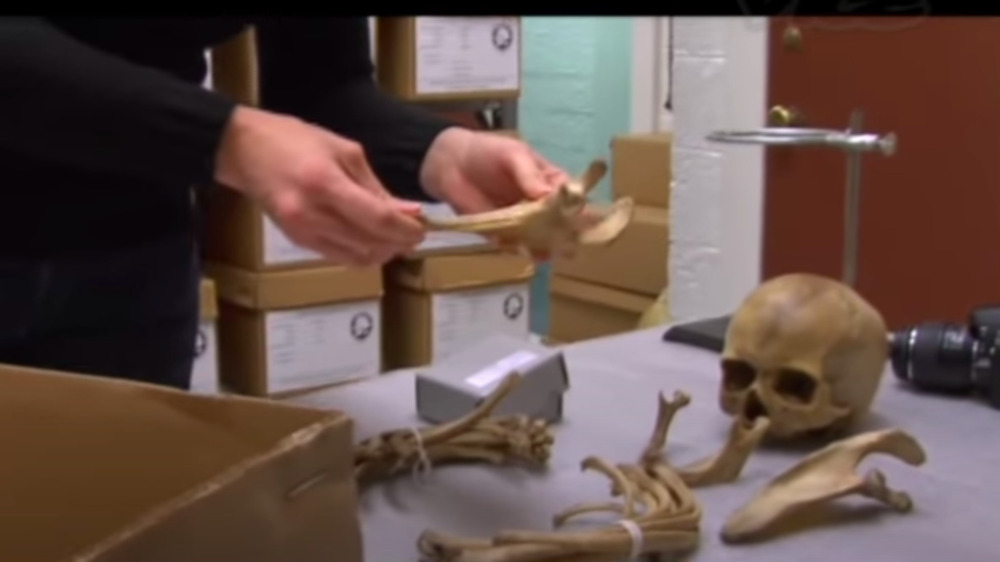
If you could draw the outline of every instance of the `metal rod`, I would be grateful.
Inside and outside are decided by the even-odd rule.
[[[842,274],[842,281],[849,286],[855,286],[857,278],[859,235],[859,224],[861,189],[861,174],[862,154],[858,151],[848,151],[846,157],[846,176],[844,202],[844,238]],[[853,134],[862,130],[864,117],[863,112],[859,110],[854,110],[851,115],[848,133]]]

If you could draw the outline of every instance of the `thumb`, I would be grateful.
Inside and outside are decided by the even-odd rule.
[[[548,183],[542,171],[537,165],[534,158],[527,154],[518,153],[513,155],[510,161],[511,172],[522,193],[529,199],[533,200],[542,198],[555,191],[556,186]]]

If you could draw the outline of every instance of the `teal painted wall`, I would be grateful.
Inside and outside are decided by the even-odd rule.
[[[523,85],[518,114],[518,127],[525,140],[546,157],[572,174],[580,173],[594,157],[604,157],[610,162],[609,143],[614,135],[627,132],[630,127],[632,44],[632,17],[524,17],[523,22]],[[548,330],[548,266],[542,266],[532,284],[532,331],[545,335]],[[595,191],[594,199],[610,200],[609,184],[606,178]]]

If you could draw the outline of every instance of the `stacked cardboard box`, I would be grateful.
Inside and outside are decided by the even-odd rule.
[[[417,367],[437,362],[491,334],[500,333],[528,339],[530,334],[530,282],[536,270],[531,260],[520,256],[485,252],[460,255],[440,255],[396,262],[386,267],[386,288],[383,325],[392,327],[384,335],[384,360],[387,368]]]
[[[200,393],[213,394],[220,391],[220,381],[218,369],[218,347],[217,328],[218,308],[217,293],[214,281],[208,278],[204,278],[201,283],[200,298],[200,323],[195,346],[195,359],[192,372],[191,385],[192,391]]]
[[[582,248],[573,259],[554,260],[550,285],[550,322],[549,341],[566,343],[634,330],[641,317],[667,286],[667,269],[669,245],[668,214],[671,178],[671,137],[666,134],[621,135],[612,141],[612,185],[614,197],[632,197],[637,205],[632,222],[617,241],[606,247]]]
[[[379,82],[385,90],[401,98],[413,101],[492,100],[519,98],[521,87],[521,21],[519,17],[488,16],[466,17],[419,17],[379,17],[377,21],[377,74]]]
[[[387,368],[413,367],[435,362],[495,331],[529,338],[529,282],[535,271],[531,261],[521,257],[497,254],[483,237],[432,232],[415,257],[389,265],[385,272],[386,291],[383,324],[393,328],[386,331],[383,357]],[[378,17],[377,78],[382,89],[413,103],[435,102],[471,103],[518,99],[521,88],[521,18],[499,16],[445,17]],[[443,109],[432,104],[427,107],[457,124],[472,128],[483,128],[473,110]],[[450,209],[434,206],[426,208],[429,213],[450,213]],[[499,134],[518,137],[515,130],[495,130]]]

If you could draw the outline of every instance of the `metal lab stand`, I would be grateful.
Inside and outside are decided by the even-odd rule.
[[[846,158],[846,181],[844,211],[844,239],[842,277],[844,282],[853,287],[857,279],[860,202],[861,198],[861,159],[864,152],[879,152],[888,157],[895,153],[897,141],[895,133],[881,135],[861,132],[863,124],[863,113],[857,110],[852,113],[848,129],[844,131],[793,127],[776,127],[742,131],[719,131],[709,134],[706,138],[711,141],[725,143],[776,146],[831,147],[844,151]]]
[[[707,136],[707,140],[724,143],[798,147],[831,147],[844,151],[846,158],[846,182],[844,212],[844,240],[842,278],[846,285],[855,286],[857,278],[860,203],[861,193],[861,159],[864,152],[880,152],[887,157],[895,153],[897,140],[894,133],[880,135],[862,132],[863,116],[862,111],[854,111],[851,116],[849,128],[844,131],[808,128],[784,127],[773,127],[742,131],[716,131]],[[723,316],[670,326],[662,336],[665,341],[681,343],[718,352],[722,351],[731,316]]]

